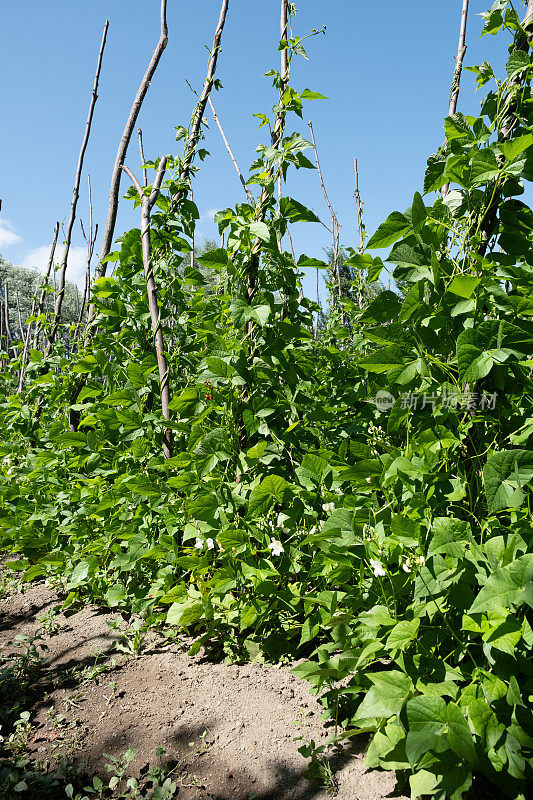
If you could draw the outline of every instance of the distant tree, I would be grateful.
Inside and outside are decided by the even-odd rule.
[[[385,286],[378,280],[368,284],[365,280],[366,276],[348,264],[349,256],[344,248],[340,246],[338,258],[341,296],[344,302],[344,312],[345,322],[349,327],[353,327],[356,315],[361,309],[369,305],[381,292],[385,290]],[[326,326],[328,318],[334,310],[339,308],[339,283],[334,265],[334,255],[332,247],[325,249],[327,263],[329,264],[326,281],[330,296],[330,307],[328,312],[323,311],[319,317],[319,330]],[[349,304],[353,304],[352,310]]]
[[[21,331],[25,335],[27,328],[27,320],[31,315],[33,299],[38,294],[43,283],[43,276],[37,271],[13,265],[0,254],[0,294],[2,314],[2,344],[5,345],[5,295],[7,287],[9,338],[15,343],[21,339]],[[70,324],[77,322],[81,301],[81,295],[77,287],[72,282],[66,282],[62,319],[63,323]],[[53,309],[54,300],[53,283],[46,296],[44,312],[48,315]]]

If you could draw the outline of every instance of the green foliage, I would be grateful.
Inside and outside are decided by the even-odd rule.
[[[348,307],[349,325],[333,319],[329,335],[315,341],[310,331],[316,305],[300,297],[294,261],[281,245],[289,221],[312,223],[313,213],[291,198],[277,205],[273,188],[290,167],[308,168],[307,141],[297,132],[283,137],[278,147],[260,145],[248,183],[261,189],[263,214],[247,202],[219,212],[216,219],[227,246],[196,255],[201,269],[189,257],[197,210],[191,200],[174,207],[179,160],[160,197],[151,232],[172,399],[170,424],[160,414],[156,356],[150,335],[139,230],[122,236],[112,277],[94,283],[97,328],[87,349],[70,358],[58,347],[46,363],[38,352],[23,396],[3,395],[0,410],[5,437],[1,445],[0,547],[19,555],[11,566],[27,580],[49,574],[64,586],[66,607],[83,597],[141,614],[148,624],[161,624],[196,635],[192,653],[203,647],[231,660],[303,659],[294,671],[321,693],[326,715],[342,728],[336,739],[370,731],[367,766],[394,769],[409,779],[411,796],[459,799],[481,778],[517,798],[533,779],[532,659],[533,555],[530,484],[533,477],[532,346],[532,211],[518,198],[531,177],[532,115],[529,53],[509,4],[499,0],[486,18],[486,34],[504,25],[515,33],[505,78],[494,82],[476,118],[457,114],[445,120],[446,149],[430,157],[424,187],[406,211],[392,213],[370,240],[369,247],[392,247],[387,259],[402,293],[374,290],[384,262],[346,248],[346,266],[355,269],[370,301]],[[284,115],[314,95],[288,88],[282,99]],[[169,460],[160,455],[164,428],[172,428],[175,450]],[[481,86],[494,80],[486,63],[477,68]],[[78,431],[68,430],[68,408],[80,414]],[[452,191],[431,201],[427,194],[449,183]],[[300,39],[290,40],[291,53],[305,56]],[[302,255],[297,265],[328,266]],[[274,124],[262,114],[262,128]]]
[[[0,289],[3,295],[4,287],[8,287],[8,309],[10,328],[12,339],[16,342],[21,339],[21,331],[19,322],[22,322],[22,330],[25,334],[27,330],[27,321],[31,314],[33,300],[39,294],[43,281],[43,276],[36,271],[12,265],[0,255]],[[80,293],[74,284],[67,282],[65,288],[65,297],[63,307],[63,321],[67,326],[77,321],[79,314],[81,303]],[[50,313],[53,308],[53,281],[45,297],[44,314]]]

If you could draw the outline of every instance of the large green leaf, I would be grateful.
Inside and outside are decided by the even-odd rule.
[[[397,240],[411,229],[411,224],[405,215],[396,211],[390,214],[385,221],[379,226],[377,230],[366,245],[367,249],[373,249],[384,248],[394,244]]]
[[[386,290],[379,293],[377,297],[369,304],[359,319],[370,322],[385,323],[395,318],[398,314],[401,308],[401,300],[395,293],[389,290]]]
[[[416,766],[421,756],[436,745],[446,726],[446,702],[442,697],[423,695],[407,701],[406,712],[408,724],[408,729],[406,741],[406,753],[412,767]]]
[[[305,222],[321,222],[315,213],[297,201],[289,197],[282,197],[280,201],[280,208],[281,214],[293,223],[302,221]]]
[[[489,513],[494,513],[509,508],[518,508],[524,501],[523,487],[533,479],[533,451],[525,450],[496,451],[487,461],[483,470],[484,483]]]
[[[475,138],[466,119],[462,113],[457,113],[446,118],[444,125],[446,137],[448,141],[455,139],[466,138],[473,141]]]
[[[469,299],[474,294],[475,290],[479,284],[481,279],[477,277],[464,275],[457,275],[451,282],[447,288],[447,291],[464,298]]]
[[[446,720],[448,728],[447,739],[451,748],[461,760],[465,760],[472,764],[477,762],[474,740],[467,721],[461,709],[454,703],[450,701],[446,708]]]
[[[169,405],[170,409],[177,412],[181,418],[187,418],[193,415],[199,400],[197,390],[194,388],[185,389],[185,390],[171,400]]]
[[[360,721],[376,718],[388,718],[394,715],[399,714],[414,687],[411,679],[405,673],[395,670],[367,675],[373,685],[365,696],[357,711],[354,721],[355,726]]]
[[[495,363],[501,363],[510,357],[521,359],[530,352],[533,344],[533,337],[529,332],[504,320],[486,320],[474,328],[462,331],[457,340],[456,351],[460,381],[472,383],[485,377],[490,371]]]
[[[282,503],[286,493],[290,489],[290,485],[283,477],[276,475],[269,475],[260,484],[253,489],[250,497],[248,511],[248,516],[252,516],[265,513],[275,502]]]
[[[533,552],[521,556],[509,565],[502,567],[491,574],[481,589],[474,602],[468,611],[469,615],[500,610],[502,607],[506,608],[518,606],[525,602],[533,608]]]
[[[436,517],[433,522],[432,527],[432,536],[430,540],[427,553],[428,557],[438,553],[449,555],[458,558],[464,557],[466,544],[471,540],[471,531],[469,522],[451,517]]]
[[[220,503],[215,493],[203,492],[189,503],[189,511],[192,518],[210,523],[214,523]]]

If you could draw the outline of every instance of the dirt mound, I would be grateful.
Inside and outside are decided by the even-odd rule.
[[[88,774],[110,779],[105,769],[106,754],[120,759],[129,748],[137,750],[127,775],[140,776],[157,761],[156,748],[163,747],[175,770],[172,778],[178,782],[180,799],[210,798],[214,800],[302,800],[309,798],[322,800],[335,790],[340,800],[377,800],[391,795],[395,788],[394,773],[364,771],[362,742],[324,761],[319,781],[305,778],[307,763],[297,748],[312,739],[318,747],[329,735],[319,719],[322,710],[307,686],[288,670],[254,663],[243,666],[210,663],[200,657],[189,658],[182,646],[159,647],[153,642],[135,658],[112,651],[119,634],[107,625],[116,617],[90,605],[68,617],[52,613],[59,597],[42,583],[26,587],[23,593],[0,599],[0,642],[3,657],[14,648],[6,643],[19,634],[30,636],[39,628],[44,639],[34,642],[45,659],[31,693],[29,706],[31,726],[24,741],[32,756],[51,768],[82,764]]]

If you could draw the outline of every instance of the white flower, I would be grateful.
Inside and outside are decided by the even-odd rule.
[[[215,543],[214,545],[214,541],[212,538],[208,538],[206,541],[207,548],[210,550],[214,549]]]
[[[425,564],[425,557],[422,555],[421,555],[417,557],[416,561],[417,565],[422,566],[426,565]]]
[[[371,482],[371,478],[370,477],[366,477],[366,482],[369,483]]]
[[[370,565],[373,570],[375,577],[383,577],[387,574],[379,561],[370,558]]]
[[[334,511],[335,507],[335,503],[334,502],[330,502],[328,503],[322,504],[322,509],[326,512],[330,512]]]
[[[269,550],[270,548],[273,556],[281,555],[283,552],[283,547],[280,541],[276,540],[273,540],[268,546]]]
[[[407,573],[409,573],[411,572],[410,565],[410,559],[407,559],[405,563],[402,566],[403,571]]]
[[[199,549],[203,549],[204,544],[203,543],[202,539],[199,538],[199,536],[196,540],[195,544],[195,548]]]

